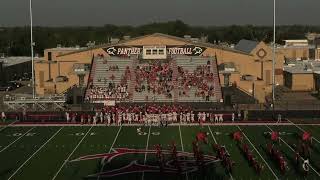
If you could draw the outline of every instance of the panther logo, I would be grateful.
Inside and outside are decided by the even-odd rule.
[[[201,47],[196,47],[198,46],[194,47],[192,51],[194,52],[194,55],[198,55],[202,54],[203,50]]]
[[[144,164],[139,164],[138,160],[131,160],[128,164],[116,169],[106,170],[93,174],[88,175],[87,178],[95,178],[99,177],[103,178],[112,177],[123,175],[136,173],[147,172],[156,173],[162,171],[162,173],[171,174],[181,173],[182,174],[194,172],[199,170],[199,166],[197,161],[195,158],[193,153],[177,151],[178,157],[178,161],[181,167],[177,168],[176,163],[172,158],[168,158],[172,155],[172,150],[163,150],[162,154],[167,157],[164,162],[162,167],[156,165]],[[156,150],[137,149],[123,148],[116,148],[110,153],[95,154],[83,156],[73,160],[69,161],[71,163],[88,160],[101,159],[104,165],[110,163],[118,157],[131,154],[147,154],[151,156],[156,156],[157,152]],[[221,162],[217,157],[210,155],[203,155],[203,163],[205,167],[214,163]]]
[[[116,51],[117,51],[115,47],[111,47],[107,48],[107,53],[110,55],[115,55]]]

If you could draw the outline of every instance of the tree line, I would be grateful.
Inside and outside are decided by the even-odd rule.
[[[97,43],[96,45],[108,42],[112,38],[121,38],[124,36],[128,36],[135,37],[158,32],[180,37],[187,35],[194,37],[208,36],[208,42],[226,42],[230,44],[235,44],[242,39],[246,39],[260,41],[271,42],[273,37],[273,28],[269,26],[238,25],[222,26],[210,26],[206,27],[202,26],[191,26],[179,20],[167,22],[146,24],[139,26],[119,26],[108,24],[98,27],[35,27],[33,28],[35,47],[34,46],[35,53],[42,55],[44,49],[55,47],[59,44],[65,47],[80,45],[78,46],[86,46],[89,41]],[[0,27],[0,53],[4,53],[8,56],[30,56],[30,27],[24,26],[26,27]],[[284,39],[304,39],[307,32],[320,32],[320,26],[290,25],[292,26],[277,26],[276,41],[281,44]]]

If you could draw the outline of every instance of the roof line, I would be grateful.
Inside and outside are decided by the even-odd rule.
[[[82,49],[76,51],[70,52],[56,56],[59,57],[77,53],[88,51],[101,48],[104,48],[116,45],[121,45],[125,43],[130,42],[135,40],[140,39],[147,37],[154,36],[163,36],[169,38],[174,39],[188,43],[193,44],[195,44],[201,46],[210,47],[219,49],[236,53],[244,54],[245,55],[252,56],[251,54],[238,50],[230,48],[217,45],[211,43],[197,42],[193,42],[184,38],[170,35],[161,33],[152,33],[154,34],[150,34],[136,37],[128,39],[129,40],[120,40],[119,42],[115,43],[106,43],[99,45]]]

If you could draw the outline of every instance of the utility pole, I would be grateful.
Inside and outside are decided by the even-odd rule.
[[[34,67],[34,52],[33,48],[34,44],[33,39],[33,31],[32,29],[33,25],[32,8],[32,0],[28,1],[30,2],[30,40],[31,54],[32,70],[32,96],[34,100],[35,98],[35,84]]]
[[[275,97],[275,67],[276,51],[275,53],[276,47],[276,43],[275,45],[276,37],[276,3],[275,5],[276,1],[277,0],[273,0],[273,51],[272,68],[272,102],[274,107]]]

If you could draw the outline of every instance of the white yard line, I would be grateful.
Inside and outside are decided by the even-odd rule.
[[[184,146],[182,136],[180,125],[179,124],[179,129],[180,139],[181,143],[182,151],[185,152],[184,150]]]
[[[69,155],[67,158],[68,159],[65,159],[63,163],[52,179],[52,180],[56,179],[56,178],[64,166],[68,161],[73,154],[77,149],[83,141],[85,138],[89,133],[93,127],[94,126],[91,126],[84,136],[82,138],[74,149]]]
[[[116,142],[122,128],[122,125],[121,125],[117,133],[111,146],[108,152],[109,154],[111,152],[113,147]],[[101,168],[99,173],[101,173],[104,168],[105,164],[103,164]],[[100,178],[100,175],[99,174],[97,180],[101,179]]]
[[[149,142],[151,128],[151,124],[149,127],[148,137],[147,139],[146,150],[145,148],[146,152],[148,150]],[[145,153],[144,162],[144,166],[146,163],[147,157],[147,153]],[[143,170],[142,179],[143,180],[144,180],[144,174],[145,174]]]
[[[35,128],[36,127],[34,127],[30,129],[22,135],[20,136],[8,145],[0,151],[0,153],[4,151],[8,148],[13,144],[23,137]]]
[[[238,126],[237,126],[239,130],[240,130],[251,145],[259,155],[270,170],[277,180],[278,179],[279,179],[276,174],[266,161],[260,153],[255,146],[247,136],[243,130],[242,132],[242,129]]]
[[[180,124],[179,122],[179,132],[180,136],[181,146],[182,152],[186,152],[184,150],[184,146],[182,136]],[[186,180],[188,180],[188,173],[186,172],[185,176],[186,174]]]
[[[217,141],[213,134],[213,133],[209,125],[208,124],[208,128],[213,139],[215,143],[216,145],[217,143]]]
[[[216,144],[218,144],[218,143],[212,132],[212,131],[209,125],[208,126],[208,127],[212,137]],[[234,179],[231,173],[229,172],[230,179],[233,180]],[[229,154],[227,150],[226,150],[228,154]]]
[[[61,130],[63,127],[62,127],[56,131],[41,147],[37,149],[38,150],[34,152],[21,166],[7,179],[10,180],[23,166],[24,168],[24,166],[28,161],[29,163],[29,160],[33,158],[42,148],[46,146],[46,144],[50,142]]]
[[[288,142],[284,141],[281,137],[278,138],[285,144],[294,152],[296,151],[288,144],[286,143]],[[313,168],[311,164],[308,166],[320,177],[319,171],[318,173],[314,168]],[[273,131],[268,125],[264,125],[271,131]],[[304,161],[304,158],[299,155],[302,160]]]
[[[294,123],[288,119],[285,119],[289,122],[292,123],[292,124],[303,132],[306,132],[304,129]],[[320,144],[320,141],[317,139],[313,137],[311,138],[313,139]]]
[[[17,122],[17,120],[9,124],[4,126],[4,127],[0,129],[0,132],[10,126]]]

